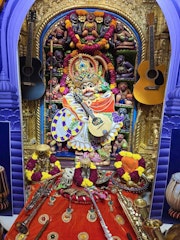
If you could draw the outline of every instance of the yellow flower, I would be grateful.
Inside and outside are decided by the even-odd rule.
[[[81,168],[81,163],[79,162],[77,162],[75,167],[76,169]]]
[[[145,170],[143,167],[139,166],[136,170],[137,170],[140,177],[141,177],[143,173]]]
[[[133,158],[137,160],[140,160],[141,158],[142,157],[138,154],[133,154]]]
[[[130,173],[125,172],[122,176],[122,178],[126,181],[130,181],[131,179],[130,175],[128,174]]]
[[[116,87],[116,83],[111,83],[110,85],[110,89],[114,89]]]
[[[130,152],[125,152],[128,154],[125,156],[129,157],[133,157],[133,154]]]
[[[66,27],[67,29],[71,27],[72,27],[71,21],[69,20],[65,20]]]
[[[122,166],[122,162],[120,161],[118,161],[114,163],[114,165],[116,168],[120,168]]]
[[[71,53],[71,57],[73,57],[77,55],[78,54],[78,50],[73,50]]]
[[[86,178],[84,178],[82,183],[81,186],[84,187],[89,187],[93,186],[93,182]]]
[[[31,171],[26,169],[25,172],[26,176],[29,181],[31,181],[32,173],[33,175],[34,171]]]
[[[115,19],[112,19],[111,21],[111,25],[115,27],[116,27],[116,23],[117,23]]]
[[[63,93],[65,89],[65,87],[60,87],[60,92]]]
[[[35,160],[37,160],[38,159],[38,155],[35,151],[32,155],[32,159]]]
[[[66,74],[68,74],[68,67],[64,67],[63,69],[63,73]]]
[[[98,44],[101,46],[105,46],[105,45],[107,42],[108,41],[104,38],[100,40]]]
[[[41,180],[44,180],[50,178],[52,176],[50,174],[46,172],[42,172],[42,176]]]
[[[96,169],[96,167],[94,163],[92,161],[90,164],[90,169]]]
[[[122,156],[128,156],[126,154],[128,153],[125,151],[121,151],[118,153]]]
[[[61,166],[59,161],[58,160],[55,162],[55,166],[57,166],[60,170],[61,168]]]
[[[108,70],[114,70],[114,67],[112,63],[108,63]]]

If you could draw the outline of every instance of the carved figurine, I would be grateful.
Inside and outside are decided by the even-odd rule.
[[[116,29],[114,34],[114,38],[113,40],[115,49],[135,49],[135,42],[133,37],[129,32],[125,30],[124,26],[121,22],[117,22]]]
[[[79,34],[77,35],[81,36],[82,32],[81,26],[79,22],[78,15],[76,13],[72,13],[70,16],[70,20],[72,24],[72,28],[75,34]]]
[[[83,27],[83,29],[82,36],[85,37],[89,35],[91,35],[96,38],[98,37],[97,27],[97,23],[95,21],[95,17],[93,13],[89,12],[87,15],[87,19],[84,24]]]
[[[125,138],[124,134],[120,134],[122,133],[118,134],[118,135],[113,145],[113,151],[112,155],[115,155],[122,150],[127,150],[128,144],[127,140]]]
[[[131,91],[128,86],[127,82],[122,82],[118,83],[118,85],[119,92],[116,96],[116,103],[126,104],[131,105],[132,103],[131,101],[131,104],[128,104],[130,100],[131,97],[132,99],[132,95]]]
[[[103,38],[105,34],[109,29],[112,18],[110,15],[106,15],[104,18],[104,23],[101,28],[100,31],[100,37]]]
[[[51,32],[49,36],[47,41],[47,45],[50,45],[50,41],[53,40],[53,43],[60,46],[64,46],[66,42],[67,38],[67,31],[65,27],[65,20],[63,17],[59,22],[55,29]]]
[[[133,78],[134,76],[134,68],[132,64],[130,62],[126,61],[124,56],[123,55],[119,55],[116,59],[116,70],[117,74],[116,78],[119,79],[126,79]]]
[[[102,93],[97,91],[100,89],[99,84],[102,84],[101,78],[98,74],[98,65],[95,58],[87,54],[79,54],[71,59],[69,66],[69,78],[72,80],[71,85],[71,92],[63,96],[62,101],[63,109],[58,111],[52,122],[52,134],[55,140],[59,142],[67,141],[67,145],[69,149],[74,149],[76,153],[79,152],[97,152],[97,150],[102,149],[102,151],[98,153],[101,158],[101,162],[105,160],[101,155],[103,151],[107,153],[107,148],[105,151],[105,145],[110,143],[117,136],[118,132],[122,126],[122,119],[114,109],[114,96],[110,90],[110,89]]]
[[[130,118],[128,112],[129,111],[125,108],[119,108],[118,113],[120,116],[121,117],[123,118],[123,129],[129,130],[130,126]]]
[[[48,54],[49,56],[46,61],[46,63],[47,69],[52,70],[53,73],[59,73],[61,70],[63,66],[63,51],[59,50],[55,50],[53,54],[53,57],[51,53]]]

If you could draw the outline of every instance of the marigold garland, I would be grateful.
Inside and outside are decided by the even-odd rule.
[[[93,184],[97,181],[98,177],[97,170],[95,165],[92,161],[90,164],[90,174],[89,178],[83,178],[82,174],[82,170],[81,163],[79,162],[77,162],[75,167],[74,178],[73,176],[74,183],[78,186],[86,187],[90,187],[94,185]]]
[[[49,178],[54,175],[55,175],[61,171],[61,165],[59,161],[58,161],[54,155],[52,155],[50,151],[47,154],[47,155],[49,158],[50,163],[50,167],[49,172],[37,171],[36,170],[36,166],[38,162],[38,156],[37,152],[35,152],[33,153],[31,158],[28,161],[26,165],[25,172],[25,174],[28,180],[31,181],[41,181]]]
[[[116,161],[114,164],[115,167],[119,176],[126,181],[130,181],[138,182],[140,178],[145,170],[145,162],[144,158],[139,155],[140,154],[135,154],[131,152],[124,151],[120,151],[118,155],[116,157]]]
[[[97,50],[99,50],[103,49],[108,42],[108,41],[113,35],[116,25],[116,20],[113,18],[112,18],[109,29],[108,30],[102,39],[101,39],[97,42],[92,45],[89,46],[89,45],[81,43],[81,39],[77,36],[73,30],[71,21],[70,20],[70,14],[66,16],[65,23],[66,28],[68,32],[68,34],[71,38],[71,39],[79,50],[80,50],[87,53],[93,53]],[[80,14],[81,16],[81,11],[76,11],[76,14],[78,15]],[[97,16],[97,11],[96,14]]]

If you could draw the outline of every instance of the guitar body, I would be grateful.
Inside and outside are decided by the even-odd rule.
[[[95,117],[93,119],[90,115],[89,118],[88,128],[91,134],[96,137],[102,137],[104,136],[110,131],[112,123],[111,121],[106,115],[100,114],[96,113],[98,114],[94,114]]]
[[[26,64],[26,57],[24,56],[25,57],[20,57],[20,70],[21,82],[21,86],[22,98],[26,100],[36,100],[42,97],[45,92],[45,86],[40,75],[40,72],[42,68],[42,65],[40,60],[36,58],[32,58],[32,65],[27,67]]]
[[[166,70],[165,65],[160,65],[155,67],[151,75],[151,70],[149,70],[149,61],[145,61],[141,62],[138,68],[138,72],[140,77],[138,81],[134,84],[133,94],[137,101],[144,104],[149,105],[155,105],[163,103],[164,97],[166,82],[164,78],[165,68]]]

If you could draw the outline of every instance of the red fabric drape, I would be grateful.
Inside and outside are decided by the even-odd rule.
[[[88,211],[93,205],[89,204],[70,203],[73,210],[72,215],[72,220],[68,223],[64,223],[62,220],[62,214],[65,212],[69,205],[69,200],[60,195],[55,200],[54,205],[49,205],[50,200],[50,196],[54,196],[55,192],[54,189],[39,210],[35,217],[33,219],[29,226],[29,232],[26,239],[30,240],[34,240],[43,225],[38,220],[41,215],[46,214],[50,217],[50,222],[40,239],[47,239],[48,234],[55,232],[60,240],[78,240],[78,234],[82,232],[86,232],[89,236],[89,240],[104,240],[106,239],[98,217],[95,222],[88,222],[87,215]],[[113,205],[112,204],[113,211],[110,211],[110,207],[107,200],[99,201],[97,203],[99,209],[108,228],[108,229],[113,236],[118,236],[122,240],[126,240],[127,238],[126,234],[129,232],[131,235],[133,240],[137,239],[132,227],[128,220],[119,203],[116,194],[110,194]],[[17,230],[16,229],[16,223],[24,221],[27,216],[25,210],[23,209],[17,218],[15,222],[4,239],[9,240],[21,239]],[[117,222],[116,219],[117,215],[119,215],[125,220],[123,225]],[[37,189],[37,186],[33,186],[33,191],[28,201],[29,202],[31,198],[34,194]],[[128,193],[124,193],[132,198],[136,195]]]

